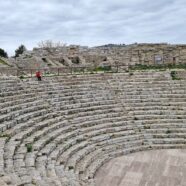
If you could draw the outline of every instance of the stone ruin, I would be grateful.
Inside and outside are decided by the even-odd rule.
[[[107,162],[115,158],[136,152],[163,149],[182,149],[174,152],[180,157],[185,157],[186,139],[186,89],[185,84],[186,76],[185,69],[170,71],[140,71],[116,73],[78,74],[66,74],[62,76],[44,77],[41,82],[37,82],[35,78],[27,78],[0,76],[0,186],[101,186],[96,184],[96,175],[99,169]],[[50,50],[38,48],[26,52],[14,61],[4,61],[2,66],[10,66],[15,63],[17,67],[53,67],[79,65],[93,65],[120,64],[125,66],[139,64],[151,65],[156,64],[184,64],[186,56],[186,45],[150,44],[136,44],[124,46],[106,46],[90,48],[77,46],[61,48],[54,48]],[[181,177],[174,185],[185,185],[185,160],[179,160],[180,166],[178,173]],[[168,158],[170,168],[165,173],[173,175],[178,160],[174,156],[171,162]],[[148,176],[150,185],[153,178],[154,183],[160,181],[157,177]],[[172,183],[170,175],[168,175],[167,183]],[[130,175],[123,181],[127,182],[129,177],[136,181]],[[153,170],[157,174],[158,170]]]
[[[19,57],[15,59],[9,59],[9,63],[20,68],[41,68],[60,67],[83,66],[96,66],[113,65],[130,66],[138,64],[148,65],[165,64],[182,64],[186,63],[186,45],[173,45],[165,43],[156,44],[152,44],[140,43],[142,44],[120,45],[110,45],[94,47],[88,48],[90,47],[73,45],[68,46],[48,48],[35,48],[31,51],[26,51]]]
[[[160,44],[147,44],[143,43],[145,44],[137,44],[113,47],[98,47],[97,49],[97,53],[105,55],[110,58],[116,63],[122,65],[129,65],[142,64],[146,65],[165,64],[177,64],[182,63],[180,64],[186,63],[186,45],[172,45],[164,43]]]

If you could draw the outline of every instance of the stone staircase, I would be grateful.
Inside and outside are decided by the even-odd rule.
[[[186,140],[186,118],[185,114],[186,110],[186,85],[184,80],[172,80],[169,71],[161,72],[151,71],[147,72],[121,73],[115,73],[76,75],[69,75],[58,77],[43,78],[43,81],[39,82],[34,79],[28,79],[20,80],[14,77],[0,77],[0,148],[0,185],[21,186],[84,186],[94,186],[94,177],[97,170],[106,162],[113,158],[134,152],[153,149],[180,148],[185,148]]]

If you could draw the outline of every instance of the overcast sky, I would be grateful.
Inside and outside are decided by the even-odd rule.
[[[118,43],[151,42],[186,43],[186,0],[0,0],[0,48],[4,48],[8,53],[12,55],[14,51],[20,44],[24,44],[29,49],[37,45],[40,40],[48,40],[61,41],[68,44],[78,44],[92,46],[110,43]]]

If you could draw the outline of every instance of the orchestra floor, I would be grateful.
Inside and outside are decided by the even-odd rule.
[[[113,159],[108,162],[102,167],[98,171],[95,178],[96,182],[96,186],[186,186],[186,150],[170,149],[172,150],[156,150],[140,152],[135,153]]]

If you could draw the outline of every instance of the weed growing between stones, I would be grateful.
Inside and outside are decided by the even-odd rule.
[[[171,74],[172,80],[179,80],[181,79],[177,77],[177,72],[175,71],[171,71],[170,76]]]
[[[32,152],[33,148],[32,144],[26,144],[27,152]]]

